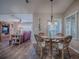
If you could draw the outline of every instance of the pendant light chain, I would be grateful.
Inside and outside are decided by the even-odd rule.
[[[51,23],[53,20],[53,0],[49,0],[51,1]]]

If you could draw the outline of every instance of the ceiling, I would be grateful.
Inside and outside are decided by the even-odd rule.
[[[30,2],[28,4],[24,1],[26,0],[0,0],[0,14],[24,14],[37,12],[44,13],[50,13],[50,0],[29,0]],[[63,13],[70,5],[73,1],[74,0],[54,0],[53,5],[53,12],[56,13]]]

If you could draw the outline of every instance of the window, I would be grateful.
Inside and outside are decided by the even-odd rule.
[[[55,19],[53,24],[50,22],[48,22],[48,35],[51,37],[55,36],[56,34],[61,32],[61,26],[62,22],[61,24],[61,18],[57,18]]]
[[[78,25],[77,27],[78,22],[77,24],[77,19],[78,13],[76,12],[71,15],[66,17],[65,20],[65,35],[72,35],[73,38],[77,39],[77,31]]]

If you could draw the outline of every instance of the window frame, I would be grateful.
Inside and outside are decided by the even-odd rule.
[[[77,11],[74,12],[64,17],[64,35],[65,33],[66,29],[65,31],[66,27],[66,22],[67,18],[71,17],[71,16],[75,15],[75,20],[76,32],[76,38],[72,38],[78,40],[78,14],[79,12]]]

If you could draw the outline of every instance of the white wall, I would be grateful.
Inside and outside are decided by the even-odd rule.
[[[39,13],[40,24],[41,32],[44,32],[47,36],[48,30],[48,20],[50,20],[50,14],[46,13]]]

